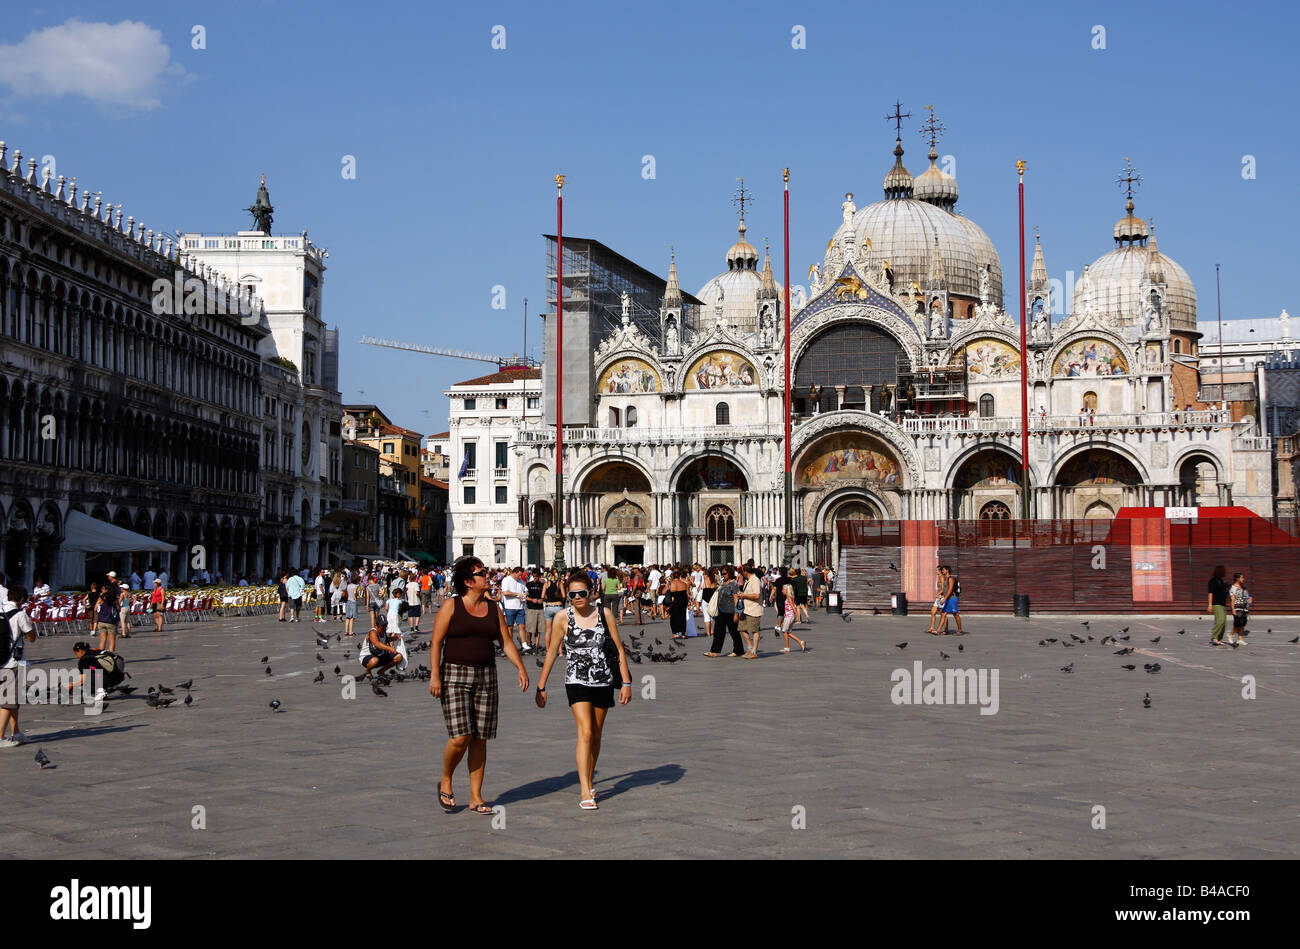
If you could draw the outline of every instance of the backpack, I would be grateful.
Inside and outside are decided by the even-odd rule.
[[[10,620],[20,612],[20,608],[16,607],[1,614],[0,618],[3,622],[3,635],[0,635],[0,666],[7,664],[12,656],[13,638],[13,631]]]
[[[954,582],[953,595],[959,597],[960,597],[961,593],[961,588],[960,579],[957,577],[953,577]]]
[[[718,592],[714,598],[717,604],[716,610],[719,615],[729,614],[735,612],[735,601],[733,592],[723,592],[726,587],[732,585],[731,580],[728,583],[718,588]]]
[[[112,688],[120,684],[125,679],[125,660],[114,652],[104,651],[95,656],[96,663],[103,672],[104,678],[104,687]]]

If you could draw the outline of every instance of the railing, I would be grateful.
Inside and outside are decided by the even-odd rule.
[[[493,479],[507,479],[509,469],[505,467],[493,467]]]
[[[363,499],[343,499],[342,504],[343,510],[351,512],[369,513],[368,501]]]
[[[1272,438],[1269,436],[1237,436],[1233,441],[1233,450],[1260,451],[1272,451]]]
[[[1226,427],[1233,424],[1230,413],[1218,410],[1198,411],[1131,413],[1082,415],[1051,415],[1031,414],[1029,428],[1031,432],[1107,429],[1141,429],[1184,428],[1200,426]],[[961,417],[907,418],[902,420],[901,427],[909,434],[985,433],[1020,431],[1021,424],[1018,416],[1008,417]]]
[[[458,476],[458,480],[463,481],[476,481],[477,479],[478,473],[476,468],[468,468],[463,475]]]
[[[631,443],[713,441],[780,437],[784,431],[781,426],[748,425],[744,426],[712,426],[669,428],[632,427],[628,428],[565,428],[563,435],[565,444],[592,443],[626,444]],[[553,444],[555,439],[554,428],[526,430],[518,432],[518,443],[526,445]]]

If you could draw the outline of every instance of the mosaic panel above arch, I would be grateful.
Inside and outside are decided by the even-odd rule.
[[[759,378],[758,373],[750,362],[738,354],[728,351],[714,351],[703,356],[693,364],[684,379],[684,390],[710,390],[757,386]]]
[[[658,375],[650,365],[641,359],[621,359],[609,366],[602,374],[598,383],[598,394],[629,394],[652,393],[661,391],[662,386]]]
[[[1020,354],[1004,341],[992,338],[982,338],[967,344],[964,349],[969,380],[973,382],[984,381],[994,381],[1019,378],[1021,365]]]
[[[899,485],[901,480],[901,467],[893,452],[882,442],[866,434],[852,432],[834,434],[817,442],[802,455],[795,469],[796,485],[809,488],[817,488],[842,482],[855,483],[875,483],[883,485]]]
[[[1090,485],[1137,485],[1142,483],[1142,478],[1132,463],[1121,455],[1105,449],[1090,449],[1066,461],[1057,477],[1057,484],[1069,486]]]
[[[1053,365],[1053,376],[1072,377],[1124,375],[1129,373],[1128,359],[1114,344],[1101,339],[1085,338],[1071,343],[1061,350]]]
[[[1019,487],[1021,480],[1021,470],[1019,461],[1008,453],[995,449],[979,451],[962,463],[954,480],[954,489],[959,490],[994,487]]]

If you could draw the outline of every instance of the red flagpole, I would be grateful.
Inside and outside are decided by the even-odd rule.
[[[783,171],[784,191],[784,295],[785,309],[784,332],[784,502],[785,527],[783,561],[785,566],[791,566],[793,560],[791,448],[791,416],[792,406],[791,373],[790,253],[789,240],[789,167]]]
[[[1028,408],[1027,385],[1027,330],[1026,323],[1024,193],[1023,177],[1026,165],[1026,161],[1020,160],[1017,164],[1019,179],[1019,232],[1020,250],[1019,263],[1020,329],[1022,436],[1021,442],[1022,454],[1022,481],[1021,485],[1022,515],[1023,519],[1029,519]]]
[[[562,401],[563,358],[563,243],[562,220],[562,190],[564,183],[564,175],[558,173],[554,178],[557,185],[557,283],[556,358],[556,438],[555,461],[555,535],[553,565],[559,571],[565,570],[563,528],[562,447],[563,418]]]

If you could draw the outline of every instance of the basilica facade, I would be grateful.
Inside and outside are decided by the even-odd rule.
[[[810,292],[791,319],[793,532],[812,560],[838,560],[837,520],[1018,518],[1026,501],[1032,518],[1111,518],[1124,506],[1243,505],[1265,515],[1273,514],[1269,440],[1224,408],[1198,401],[1196,294],[1187,272],[1159,249],[1148,224],[1134,215],[1132,174],[1124,216],[1112,227],[1113,248],[1083,270],[1066,317],[1055,320],[1043,248],[1037,243],[1027,287],[1028,366],[1021,366],[1019,318],[1003,309],[1002,266],[992,242],[976,224],[956,212],[957,182],[938,168],[932,140],[929,169],[915,178],[906,170],[900,140],[879,201],[859,207],[848,193],[822,260],[809,269]],[[655,328],[627,313],[590,354],[592,386],[585,425],[567,415],[563,449],[566,558],[569,562],[780,562],[784,532],[783,291],[774,279],[770,259],[748,241],[742,215],[739,238],[725,254],[726,269],[685,298],[672,260]],[[548,562],[553,552],[553,525],[554,424],[521,429],[515,448],[520,457],[521,539],[533,533]],[[1021,370],[1027,375],[1030,438],[1027,474],[1021,456]]]

